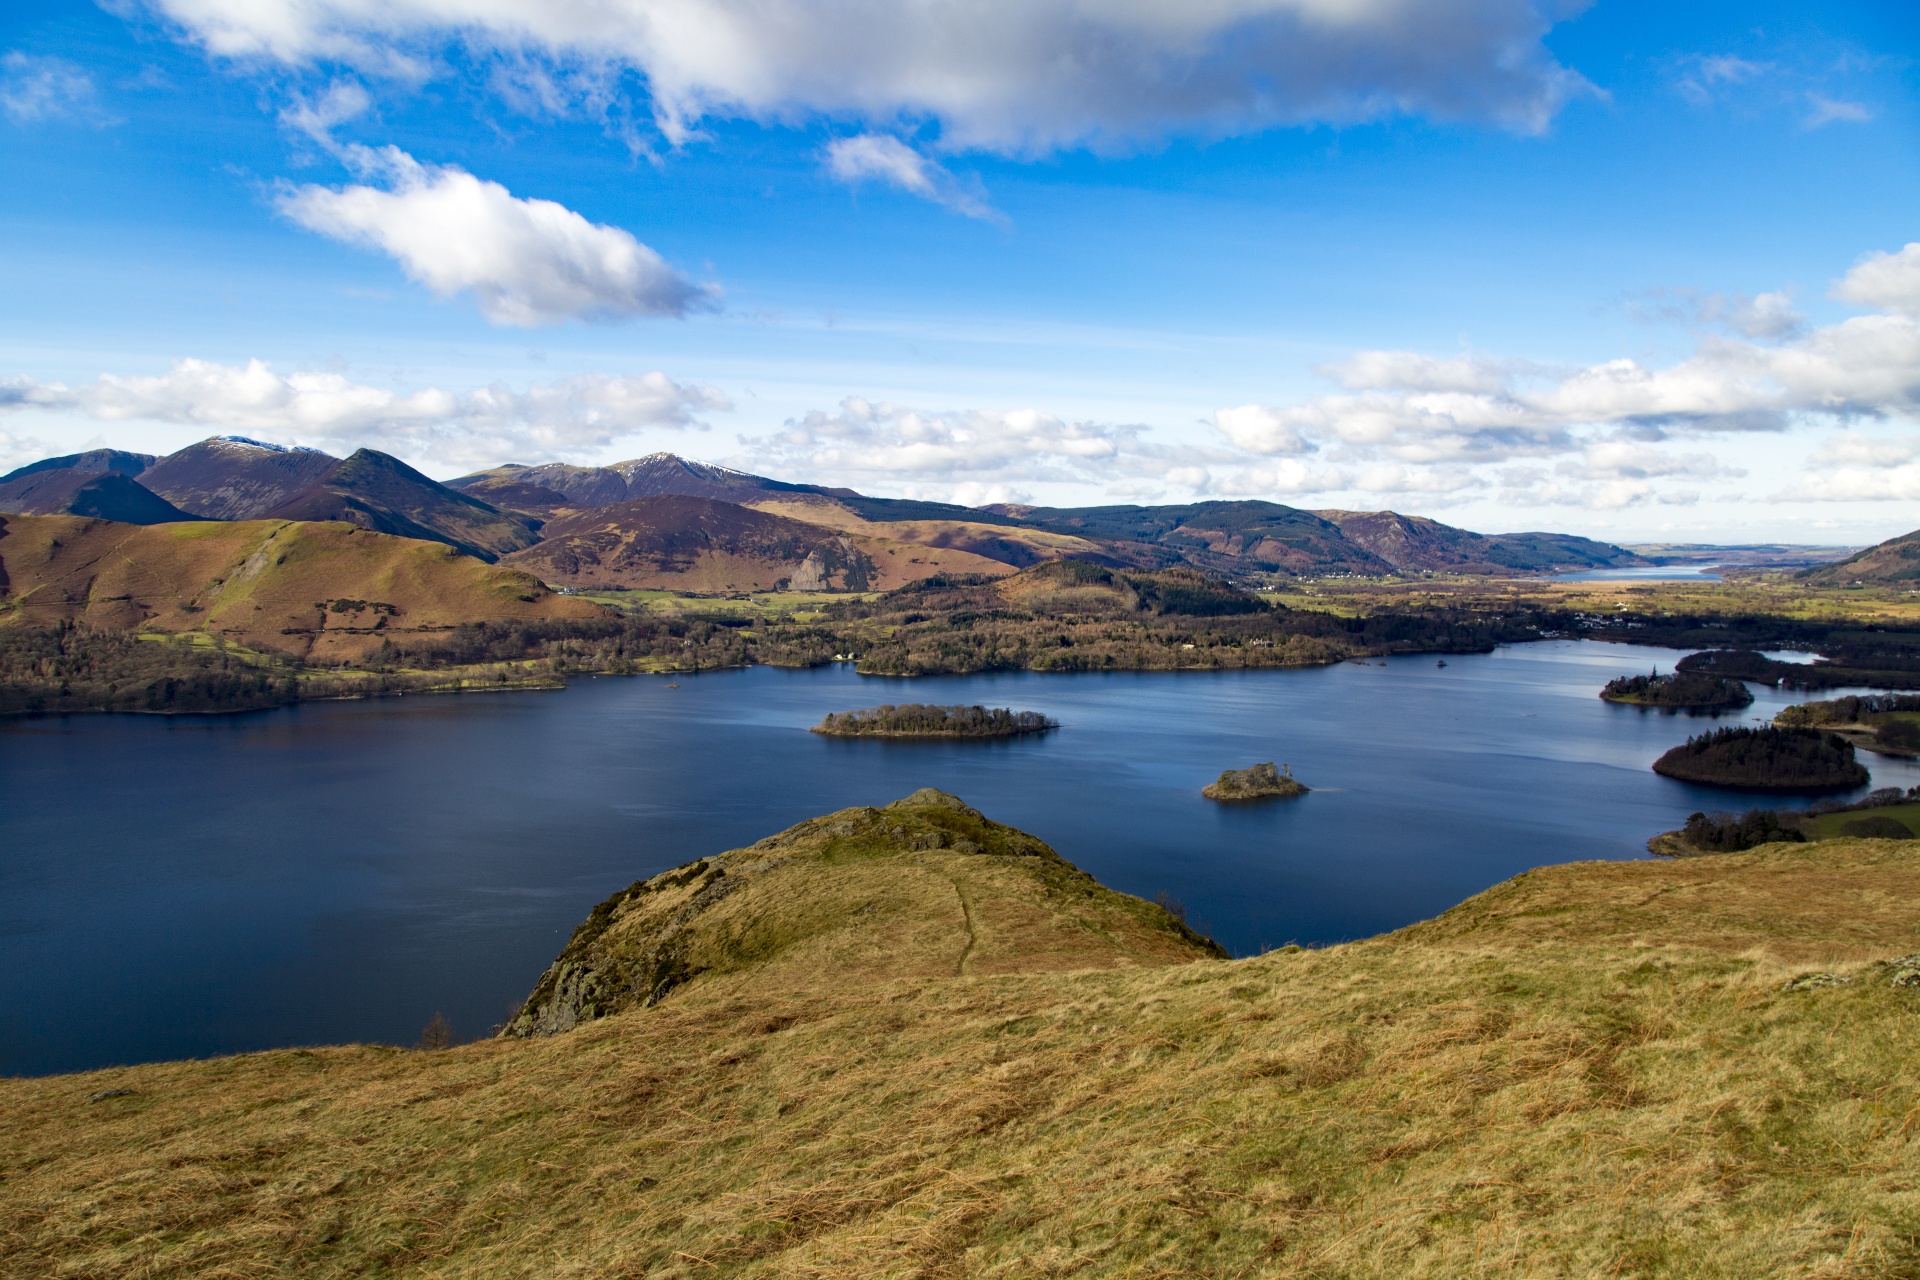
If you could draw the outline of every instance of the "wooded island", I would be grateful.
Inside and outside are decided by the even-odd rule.
[[[828,715],[811,731],[828,736],[861,737],[903,737],[1002,738],[1045,732],[1058,727],[1058,722],[1036,712],[986,708],[979,706],[912,704],[879,706]]]

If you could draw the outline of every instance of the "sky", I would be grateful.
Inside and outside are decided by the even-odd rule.
[[[664,449],[785,479],[946,501],[1075,504],[1257,498],[1313,509],[1395,509],[1486,532],[1549,528],[1619,541],[1867,543],[1920,527],[1920,17],[1911,4],[1530,0],[616,0],[16,0],[0,8],[0,468],[100,445],[163,453],[216,433],[329,450],[384,449],[443,479],[506,462],[607,463]]]

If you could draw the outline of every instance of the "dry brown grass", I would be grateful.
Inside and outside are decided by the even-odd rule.
[[[444,630],[462,622],[593,617],[603,612],[595,603],[557,596],[524,572],[482,563],[441,544],[380,534],[333,522],[248,521],[132,526],[71,516],[0,516],[0,621],[39,626],[75,619],[103,628],[210,633],[255,648],[325,663],[359,658],[389,637]],[[398,610],[377,632],[373,613],[331,613],[315,603],[343,598],[389,604]]]
[[[1667,864],[1584,864],[1533,871],[1426,925],[1346,947],[1148,968],[754,983],[751,968],[686,984],[665,1001],[544,1040],[490,1042],[430,1053],[352,1046],[0,1083],[0,1270],[9,1276],[1341,1276],[1920,1276],[1918,992],[1892,986],[1879,959],[1919,949],[1920,843],[1838,841]],[[1789,993],[1780,984],[1813,967],[1853,981]]]

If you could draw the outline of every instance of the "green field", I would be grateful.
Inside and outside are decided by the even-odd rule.
[[[884,593],[822,592],[763,592],[731,597],[692,595],[660,589],[609,589],[574,592],[575,596],[627,612],[683,616],[758,618],[810,622],[817,620],[826,606],[839,602],[872,600]]]
[[[1885,817],[1901,823],[1916,835],[1920,837],[1920,803],[1912,803],[1863,810],[1826,814],[1803,820],[1803,827],[1812,839],[1821,840],[1840,838],[1849,834],[1844,829],[1848,823],[1871,817]]]

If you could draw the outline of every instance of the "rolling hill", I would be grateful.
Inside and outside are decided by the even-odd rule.
[[[208,633],[254,648],[318,662],[353,661],[393,636],[436,635],[466,622],[599,617],[604,611],[589,602],[561,597],[524,572],[485,564],[445,545],[372,533],[347,524],[270,521],[172,523],[142,527],[70,516],[0,516],[0,622],[42,626],[74,620],[109,629]]]
[[[490,501],[488,493],[508,491],[510,486],[529,485],[561,495],[569,505],[580,508],[609,506],[649,497],[672,496],[711,498],[740,503],[774,492],[805,493],[814,491],[811,486],[791,485],[712,464],[683,459],[670,453],[659,453],[605,467],[589,467],[555,463],[527,466],[512,464],[454,479],[449,485]]]
[[[1366,512],[1327,510],[1313,513],[1337,525],[1344,535],[1402,573],[1436,572],[1489,575],[1550,572],[1606,567],[1622,567],[1646,563],[1640,557],[1619,547],[1571,535],[1535,533],[1483,535],[1452,527],[1424,517],[1409,517],[1390,511]]]
[[[773,590],[886,590],[939,573],[1007,573],[1007,565],[965,551],[933,548],[871,536],[851,536],[829,528],[711,498],[684,496],[658,496],[570,513],[546,524],[540,544],[508,556],[505,562],[535,573],[545,582],[577,587],[659,588],[726,593]]]
[[[72,470],[95,474],[113,472],[131,477],[139,475],[157,459],[154,455],[101,448],[74,454],[44,459],[21,467],[0,477],[1,484],[38,472],[52,470]]]
[[[647,585],[691,590],[755,590],[789,575],[772,569],[793,563],[803,582],[861,581],[860,556],[874,560],[873,581],[896,586],[931,571],[994,572],[1067,557],[1143,572],[1183,565],[1253,584],[1300,576],[1446,573],[1500,576],[1641,563],[1622,548],[1571,535],[1540,533],[1483,535],[1395,512],[1306,511],[1267,501],[1212,501],[1179,505],[1058,508],[1006,505],[974,508],[921,500],[871,498],[851,490],[785,482],[662,453],[603,467],[509,464],[440,484],[389,455],[363,449],[344,461],[315,450],[268,445],[240,437],[216,437],[159,459],[101,450],[33,464],[26,471],[110,470],[129,475],[184,512],[222,521],[264,518],[346,521],[377,532],[441,541],[483,560],[523,552],[557,536],[557,544],[521,559],[569,585]],[[622,533],[609,531],[630,515],[595,524],[588,514],[655,498],[692,498],[729,503],[829,532],[841,541],[825,547],[811,570],[782,550],[768,558],[752,548],[737,553],[722,543],[746,533],[743,525],[689,560],[677,533],[643,521]],[[118,505],[86,508],[135,513],[124,493]],[[859,539],[884,542],[883,555]]]
[[[1914,587],[1920,584],[1920,530],[1873,546],[1837,563],[1803,570],[1794,576],[1807,585],[1841,587],[1853,585]]]
[[[215,520],[249,520],[261,517],[337,466],[339,460],[319,450],[271,445],[236,436],[222,436],[202,441],[154,461],[141,474],[144,485],[184,511]]]
[[[141,525],[197,520],[201,518],[183,512],[119,470],[50,469],[24,469],[0,481],[0,513],[31,515],[77,515]]]
[[[934,791],[836,813],[618,891],[583,922],[503,1037],[434,1052],[371,1045],[293,1049],[0,1083],[0,1226],[11,1276],[387,1275],[392,1276],[1335,1276],[1602,1275],[1738,1280],[1761,1276],[1905,1277],[1920,1263],[1911,1214],[1916,982],[1910,903],[1920,897],[1920,842],[1847,839],[1667,862],[1578,863],[1526,872],[1424,925],[1341,946],[1220,960],[1160,908],[1102,889],[1040,843]]]
[[[539,521],[504,511],[434,481],[394,457],[362,448],[271,508],[262,518],[297,520],[337,520],[397,536],[444,542],[474,557],[489,561],[538,542]]]
[[[1139,568],[1159,568],[1183,562],[1226,573],[1390,574],[1393,566],[1347,537],[1336,524],[1312,513],[1273,503],[1248,501],[1152,507],[1026,508],[1020,520],[1030,526],[1098,541]]]

